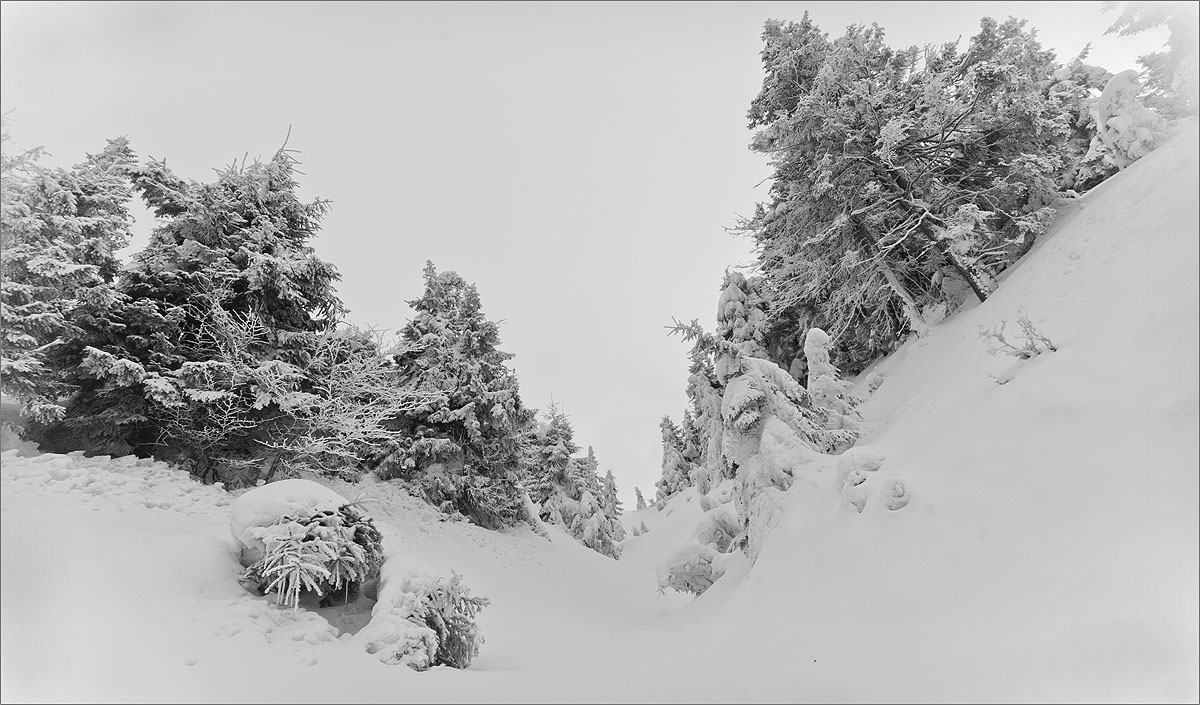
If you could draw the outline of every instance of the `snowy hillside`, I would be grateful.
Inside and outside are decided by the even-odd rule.
[[[384,664],[365,650],[359,631],[370,617],[368,598],[349,607],[293,610],[244,590],[228,515],[233,496],[154,461],[40,454],[5,435],[2,475],[2,696],[4,701],[447,702],[727,702],[1196,701],[1200,694],[1198,474],[1200,308],[1198,184],[1200,137],[1194,123],[1168,144],[1061,210],[1056,227],[1012,270],[989,301],[961,311],[863,374],[879,371],[886,381],[864,406],[865,429],[854,453],[884,457],[851,496],[839,493],[836,458],[807,464],[785,496],[785,518],[767,538],[753,567],[742,557],[701,597],[657,593],[655,571],[660,562],[688,542],[703,513],[694,487],[673,498],[664,509],[625,513],[627,530],[645,524],[648,534],[627,537],[620,562],[589,550],[553,526],[548,540],[523,527],[498,532],[451,520],[387,483],[328,484],[375,516],[389,560],[427,564],[441,574],[459,573],[474,593],[491,599],[479,617],[486,643],[470,669],[416,671]],[[1010,339],[1022,312],[1058,348],[1027,361],[991,354],[979,331],[1007,320]],[[886,508],[895,480],[911,501],[897,511]]]

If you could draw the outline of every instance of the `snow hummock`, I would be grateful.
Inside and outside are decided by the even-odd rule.
[[[364,628],[366,612],[403,603],[385,583],[378,604],[364,597],[358,615],[283,606],[239,586],[238,544],[229,533],[232,504],[243,494],[200,484],[169,466],[148,460],[44,454],[13,448],[0,455],[0,540],[2,544],[0,695],[4,701],[417,702],[650,702],[1079,701],[1196,702],[1200,697],[1200,448],[1200,273],[1199,134],[1193,121],[1169,142],[1078,200],[1063,204],[1056,226],[1011,270],[988,301],[962,309],[859,376],[859,393],[876,372],[888,379],[862,406],[860,438],[848,456],[805,455],[809,462],[788,464],[787,433],[770,439],[773,466],[794,473],[788,489],[772,488],[773,518],[754,564],[742,553],[724,554],[721,576],[700,596],[657,590],[657,566],[698,540],[706,516],[737,500],[731,482],[718,483],[703,500],[693,486],[658,508],[627,512],[620,561],[590,551],[554,525],[541,537],[524,525],[498,532],[451,520],[393,483],[321,481],[341,497],[352,497],[379,525],[390,570],[440,576],[458,572],[474,594],[491,599],[478,618],[486,643],[469,669],[416,672],[367,652],[387,622]],[[1056,345],[997,382],[1012,360],[991,355],[978,331],[1023,314]],[[402,594],[404,575],[386,578]]]
[[[305,518],[326,511],[335,512],[349,501],[338,493],[321,484],[311,480],[292,478],[270,483],[250,489],[239,496],[231,506],[230,527],[231,533],[238,546],[242,564],[248,566],[262,559],[266,551],[264,534],[259,530],[270,526],[285,516],[295,519]]]

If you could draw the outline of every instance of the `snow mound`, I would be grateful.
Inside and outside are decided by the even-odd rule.
[[[230,513],[230,527],[232,535],[239,548],[241,562],[248,567],[262,559],[266,551],[264,536],[261,530],[274,524],[282,517],[302,518],[326,511],[336,512],[341,506],[347,504],[348,500],[330,488],[311,480],[299,479],[285,479],[248,490],[234,501]]]

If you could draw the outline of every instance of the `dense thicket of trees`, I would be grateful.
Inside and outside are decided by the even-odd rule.
[[[803,335],[812,326],[830,333],[834,363],[852,373],[895,347],[909,332],[920,332],[970,299],[984,300],[995,289],[998,275],[1024,254],[1052,220],[1057,198],[1087,190],[1160,143],[1166,132],[1153,108],[1167,118],[1194,114],[1195,18],[1184,9],[1129,2],[1110,31],[1133,32],[1161,24],[1171,27],[1171,49],[1143,57],[1145,84],[1130,83],[1140,100],[1102,101],[1114,74],[1086,63],[1087,51],[1061,65],[1023,20],[984,18],[963,50],[955,43],[898,49],[887,45],[882,27],[852,26],[832,40],[805,15],[799,22],[767,21],[762,36],[763,85],[748,111],[752,150],[768,156],[774,170],[769,199],[735,228],[756,242],[766,323],[763,341],[775,361],[787,369],[799,356]]]
[[[914,333],[920,334],[970,300],[983,301],[998,287],[999,277],[1047,230],[1060,199],[1076,197],[1160,145],[1170,135],[1172,118],[1195,116],[1196,30],[1194,7],[1125,4],[1110,32],[1129,33],[1164,24],[1172,31],[1168,50],[1141,57],[1145,71],[1113,73],[1087,63],[1088,49],[1061,65],[1023,20],[986,18],[961,50],[957,43],[898,49],[887,45],[881,27],[850,26],[841,37],[830,38],[805,15],[797,22],[767,20],[762,35],[763,84],[748,111],[752,150],[767,156],[773,168],[769,197],[733,230],[754,239],[758,259],[752,276],[726,271],[719,293],[715,331],[708,333],[697,321],[672,327],[692,344],[683,424],[662,418],[663,455],[656,505],[693,486],[706,517],[693,543],[661,567],[660,585],[700,593],[721,574],[724,554],[741,548],[753,558],[777,515],[778,499],[808,455],[841,453],[856,443],[860,421],[856,398],[841,373],[857,373]],[[867,395],[879,386],[878,377],[865,386]]]
[[[266,161],[232,163],[209,184],[179,178],[160,159],[141,165],[123,137],[68,170],[41,167],[38,150],[11,154],[6,131],[3,150],[2,296],[4,392],[21,400],[26,434],[46,450],[150,456],[175,462],[202,479],[240,486],[306,471],[354,479],[367,472],[405,483],[433,504],[487,527],[499,527],[525,520],[552,519],[592,549],[616,557],[624,534],[613,475],[601,476],[594,450],[579,458],[567,417],[554,407],[544,422],[523,405],[510,355],[500,349],[499,326],[485,316],[477,289],[457,274],[426,265],[424,293],[409,304],[415,313],[386,350],[380,335],[348,325],[334,288],[339,274],[311,248],[329,203],[299,198],[294,155],[282,148]],[[149,243],[124,267],[114,254],[129,242],[129,201],[137,192],[158,218]]]
[[[66,410],[58,400],[72,391],[51,366],[61,349],[81,334],[80,326],[106,297],[121,266],[114,253],[127,245],[131,219],[128,209],[132,189],[130,178],[136,159],[125,138],[110,140],[103,150],[69,169],[51,169],[39,165],[40,149],[11,154],[8,150],[9,136],[5,128],[0,156],[2,215],[0,221],[0,318],[3,322],[3,357],[0,363],[0,379],[6,392],[23,400],[25,416],[37,423],[53,423],[63,418]]]

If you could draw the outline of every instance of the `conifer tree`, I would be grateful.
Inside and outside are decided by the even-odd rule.
[[[70,394],[73,388],[53,366],[54,350],[78,335],[75,319],[88,299],[106,298],[120,266],[114,253],[126,245],[132,220],[127,207],[132,193],[129,178],[135,158],[125,138],[110,139],[104,150],[67,170],[44,168],[37,162],[41,149],[12,154],[7,151],[9,136],[5,130],[0,161],[2,212],[0,219],[0,324],[3,328],[0,382],[7,393],[21,400],[23,414],[35,423],[51,423],[62,418],[66,409],[58,403],[59,398]]]
[[[535,437],[535,455],[537,465],[528,478],[528,489],[531,499],[542,506],[541,517],[544,521],[569,526],[573,517],[568,506],[568,516],[563,516],[564,500],[579,496],[579,476],[573,467],[572,457],[580,448],[574,441],[574,433],[569,421],[558,405],[551,403],[546,420],[538,422],[538,431]]]
[[[215,183],[203,184],[178,178],[161,160],[133,170],[133,183],[159,219],[149,243],[119,277],[114,291],[98,293],[82,301],[75,320],[82,334],[55,350],[55,363],[76,390],[62,420],[37,430],[45,446],[120,453],[132,451],[180,462],[204,479],[250,482],[270,471],[275,460],[263,445],[286,435],[292,422],[287,400],[311,390],[304,372],[317,338],[334,326],[343,309],[332,288],[338,276],[333,267],[316,257],[310,244],[329,205],[324,201],[302,202],[297,194],[296,160],[282,148],[268,162],[233,164],[219,172]]]
[[[1167,51],[1152,52],[1137,58],[1146,75],[1144,100],[1149,107],[1169,118],[1195,115],[1200,107],[1200,34],[1197,28],[1197,9],[1194,3],[1172,2],[1117,2],[1112,0],[1104,2],[1104,12],[1120,8],[1119,14],[1105,33],[1129,36],[1157,27],[1166,27],[1168,31]]]
[[[624,527],[620,520],[623,510],[622,503],[618,496],[617,488],[612,470],[608,469],[603,480],[602,493],[600,498],[602,510],[609,521],[610,530],[613,542],[625,539],[625,532]]]
[[[683,444],[678,427],[674,423],[668,416],[664,416],[660,424],[663,445],[661,470],[663,475],[656,483],[657,490],[656,501],[659,505],[667,499],[690,486],[690,467],[684,459],[682,454]]]
[[[644,497],[639,488],[635,487],[636,505],[636,509],[640,511],[646,509],[647,507]]]
[[[416,315],[401,329],[401,339],[392,356],[399,368],[399,384],[413,396],[425,401],[401,415],[397,422],[408,438],[383,461],[381,471],[415,481],[431,502],[447,510],[458,511],[483,526],[494,527],[515,523],[522,516],[524,500],[517,483],[522,469],[522,440],[530,415],[521,402],[516,374],[505,364],[513,355],[499,350],[499,326],[484,316],[477,288],[452,271],[438,273],[431,261],[424,269],[425,289],[421,298],[408,302]]]
[[[804,351],[807,359],[808,371],[807,391],[814,405],[824,410],[828,417],[827,428],[857,431],[861,417],[855,408],[856,403],[850,393],[848,384],[840,379],[837,368],[830,362],[829,349],[831,342],[828,335],[819,328],[811,328],[806,336]]]
[[[532,501],[540,506],[540,519],[551,524],[557,524],[589,548],[618,559],[620,552],[619,542],[626,536],[620,521],[620,502],[615,498],[616,488],[610,471],[603,482],[597,473],[598,461],[592,447],[588,446],[587,455],[580,457],[572,455],[581,449],[574,441],[574,433],[568,418],[558,405],[551,403],[546,419],[535,422],[538,428],[531,441],[533,465],[526,479],[526,486]]]
[[[895,345],[905,331],[920,330],[971,295],[984,300],[995,286],[995,276],[1029,248],[1048,223],[1069,133],[1066,98],[1054,89],[1057,64],[1020,20],[999,23],[986,17],[963,54],[954,45],[896,50],[886,46],[881,28],[851,26],[843,36],[831,42],[806,19],[801,24],[768,22],[763,35],[764,86],[749,113],[754,150],[770,155],[775,171],[770,200],[739,228],[757,239],[768,309],[773,317],[818,315],[805,322],[834,332],[836,364],[853,372]]]

